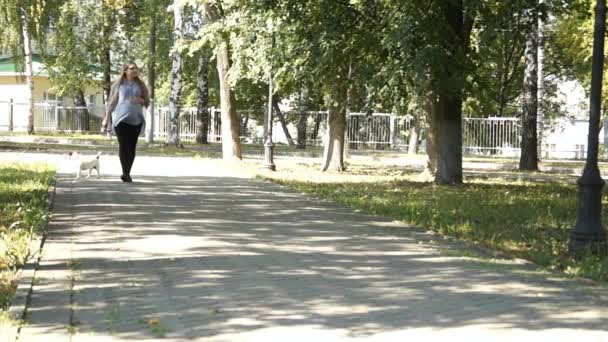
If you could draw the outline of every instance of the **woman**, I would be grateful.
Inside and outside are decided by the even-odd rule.
[[[145,120],[143,112],[143,107],[148,107],[150,103],[149,94],[147,87],[138,75],[138,68],[135,63],[130,62],[122,66],[122,72],[120,76],[112,85],[102,126],[107,130],[110,121],[113,130],[116,134],[119,145],[119,156],[122,168],[122,174],[120,178],[124,182],[132,182],[130,174],[135,157],[138,138],[145,124]]]

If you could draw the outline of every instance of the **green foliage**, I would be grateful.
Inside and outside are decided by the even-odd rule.
[[[57,7],[57,1],[21,0],[0,0],[0,52],[6,51],[12,54],[18,66],[23,67],[24,47],[23,27],[27,27],[28,36],[31,41],[35,42],[39,49],[43,49],[47,47],[47,43],[45,37],[52,18]]]
[[[96,46],[90,43],[95,38],[87,24],[94,20],[92,9],[85,6],[80,6],[80,0],[68,0],[60,7],[54,32],[50,39],[52,45],[57,54],[45,57],[48,66],[48,70],[52,86],[52,90],[59,95],[75,96],[88,85],[93,85],[99,76],[99,68],[92,65],[97,59]]]
[[[488,2],[481,11],[480,20],[473,33],[473,52],[476,71],[469,76],[469,95],[465,105],[465,109],[468,116],[512,116],[520,110],[516,100],[521,95],[522,89],[525,63],[524,62],[525,39],[528,25],[524,12],[527,6],[521,1],[511,1],[507,2]]]
[[[301,87],[320,88],[322,92],[329,92],[335,88],[335,84],[348,82],[348,65],[356,67],[372,46],[368,43],[373,41],[369,32],[370,20],[359,20],[358,15],[363,5],[359,3],[345,3],[329,1],[311,1],[304,3],[297,1],[280,1],[258,2],[236,0],[234,1],[222,1],[224,16],[223,20],[206,25],[200,33],[200,39],[192,44],[194,49],[204,45],[217,46],[219,37],[229,37],[232,51],[234,64],[230,73],[234,84],[239,80],[248,79],[257,88],[264,88],[271,73],[276,82],[277,92],[286,95],[299,93]]]
[[[30,242],[34,235],[38,234],[41,224],[47,220],[48,214],[47,193],[49,185],[54,175],[54,171],[43,165],[0,164],[0,273],[0,307],[6,307],[14,287],[13,281],[15,269],[25,263],[32,254],[30,247]]]
[[[591,76],[591,66],[593,42],[594,16],[595,1],[583,0],[575,0],[571,6],[571,10],[563,12],[552,21],[548,37],[551,42],[548,51],[548,59],[551,70],[556,76],[568,79],[574,79],[582,83],[583,87],[588,91],[590,90]],[[608,93],[608,81],[605,76],[603,80],[602,100],[604,105],[607,103]],[[604,71],[608,65],[605,60],[604,65]]]

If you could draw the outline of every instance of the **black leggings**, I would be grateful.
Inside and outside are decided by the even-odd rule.
[[[119,156],[122,168],[123,175],[130,175],[131,169],[135,158],[137,141],[142,128],[142,124],[136,126],[120,122],[115,128],[115,130],[119,144]]]

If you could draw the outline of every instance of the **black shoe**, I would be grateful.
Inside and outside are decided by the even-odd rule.
[[[124,175],[124,174],[120,176],[120,179],[124,182],[132,182],[132,180],[130,176],[128,175]]]

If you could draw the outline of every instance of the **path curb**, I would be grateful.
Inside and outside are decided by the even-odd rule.
[[[48,234],[48,226],[54,203],[56,189],[57,179],[55,178],[49,188],[48,193],[47,208],[49,216],[41,225],[39,230],[40,234],[30,242],[30,248],[33,252],[33,257],[21,269],[18,273],[18,283],[15,295],[11,303],[8,311],[10,319],[18,322],[18,324],[12,324],[8,329],[8,341],[14,341],[18,340],[19,333],[25,321],[30,300],[36,276],[36,272],[38,268],[43,255],[43,246]]]

